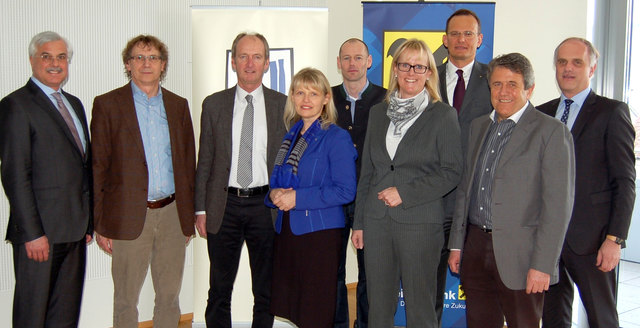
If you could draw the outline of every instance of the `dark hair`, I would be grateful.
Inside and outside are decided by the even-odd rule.
[[[511,72],[520,74],[523,76],[524,84],[524,89],[529,89],[533,86],[535,82],[534,73],[532,66],[529,60],[523,55],[519,53],[508,53],[510,54],[501,55],[494,58],[488,65],[488,75],[490,80],[494,70],[498,67],[503,67],[509,69]]]
[[[152,47],[157,49],[160,53],[161,60],[165,63],[164,69],[160,76],[160,81],[163,81],[166,75],[168,67],[168,61],[169,57],[168,48],[163,42],[156,37],[151,35],[139,35],[129,40],[126,46],[122,52],[122,59],[125,66],[125,73],[128,78],[131,79],[131,72],[127,70],[126,65],[131,58],[131,54],[134,47],[140,45],[144,47]]]
[[[478,30],[477,33],[481,33],[481,23],[477,15],[473,11],[466,9],[459,9],[450,16],[447,20],[445,33],[448,33],[449,28],[449,24],[452,18],[456,16],[472,16],[476,21],[478,26]]]

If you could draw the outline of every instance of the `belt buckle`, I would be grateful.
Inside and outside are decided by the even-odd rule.
[[[242,188],[238,188],[237,191],[237,197],[243,198],[247,198],[251,196],[250,195],[249,188],[244,189]],[[245,189],[246,191],[246,193],[244,195],[243,192]]]

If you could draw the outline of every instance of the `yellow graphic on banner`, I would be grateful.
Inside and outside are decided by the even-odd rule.
[[[391,71],[391,65],[394,53],[403,42],[408,39],[415,38],[424,41],[433,53],[442,45],[442,37],[445,31],[384,31],[383,38],[384,42],[383,59],[383,85],[386,89],[388,87]]]
[[[466,295],[465,295],[461,285],[459,283],[458,290],[458,299],[461,300],[466,300]]]

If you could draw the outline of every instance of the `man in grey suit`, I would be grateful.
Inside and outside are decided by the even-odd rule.
[[[73,52],[68,41],[56,33],[48,31],[34,35],[29,46],[29,54],[32,71],[32,76],[25,86],[8,95],[0,101],[0,154],[2,183],[10,205],[10,214],[6,237],[12,244],[15,276],[15,290],[13,304],[13,327],[76,327],[78,323],[85,272],[86,254],[86,245],[92,238],[93,229],[91,203],[91,164],[88,128],[84,109],[79,99],[61,89],[68,77],[68,68]]]
[[[210,286],[205,317],[208,327],[231,327],[231,295],[238,268],[242,246],[246,240],[250,261],[254,302],[252,327],[272,327],[274,318],[269,312],[271,289],[272,261],[272,248],[274,233],[272,212],[264,205],[264,199],[269,189],[269,175],[273,168],[277,152],[286,131],[283,120],[283,112],[287,96],[262,86],[262,77],[269,67],[269,46],[264,36],[256,33],[241,33],[235,39],[232,46],[232,66],[238,77],[238,86],[209,95],[203,102],[199,156],[196,175],[196,227],[200,235],[207,237],[210,265]]]
[[[474,12],[466,9],[459,9],[448,18],[446,26],[446,32],[443,36],[443,43],[448,51],[448,61],[438,66],[438,72],[442,101],[454,107],[457,111],[461,135],[463,157],[466,153],[468,140],[469,128],[471,121],[480,116],[487,114],[491,111],[490,91],[487,79],[487,65],[476,61],[476,51],[481,46],[483,38],[480,20]],[[442,249],[437,278],[436,311],[439,322],[441,322],[446,282],[449,252],[447,245],[455,204],[455,189],[444,197],[445,220],[444,225],[445,241]]]
[[[454,273],[460,273],[462,286],[466,295],[468,327],[496,328],[503,327],[505,317],[509,327],[538,327],[542,313],[544,292],[553,283],[558,282],[558,260],[571,213],[574,196],[575,166],[572,136],[564,124],[536,110],[528,101],[534,89],[533,69],[528,59],[521,54],[513,53],[494,58],[489,65],[489,82],[494,112],[473,121],[470,128],[469,146],[462,180],[456,191],[456,205],[449,243],[450,251],[449,266]]]

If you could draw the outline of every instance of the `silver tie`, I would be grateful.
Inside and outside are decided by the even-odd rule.
[[[247,188],[253,180],[252,173],[252,156],[253,134],[253,129],[254,107],[252,101],[253,96],[249,94],[245,98],[247,101],[247,106],[244,112],[240,139],[238,160],[237,177],[237,181],[242,188]]]
[[[84,157],[84,149],[78,133],[77,129],[69,112],[63,101],[59,92],[56,92],[51,95],[56,99],[59,111],[67,125],[75,141],[78,148]]]

